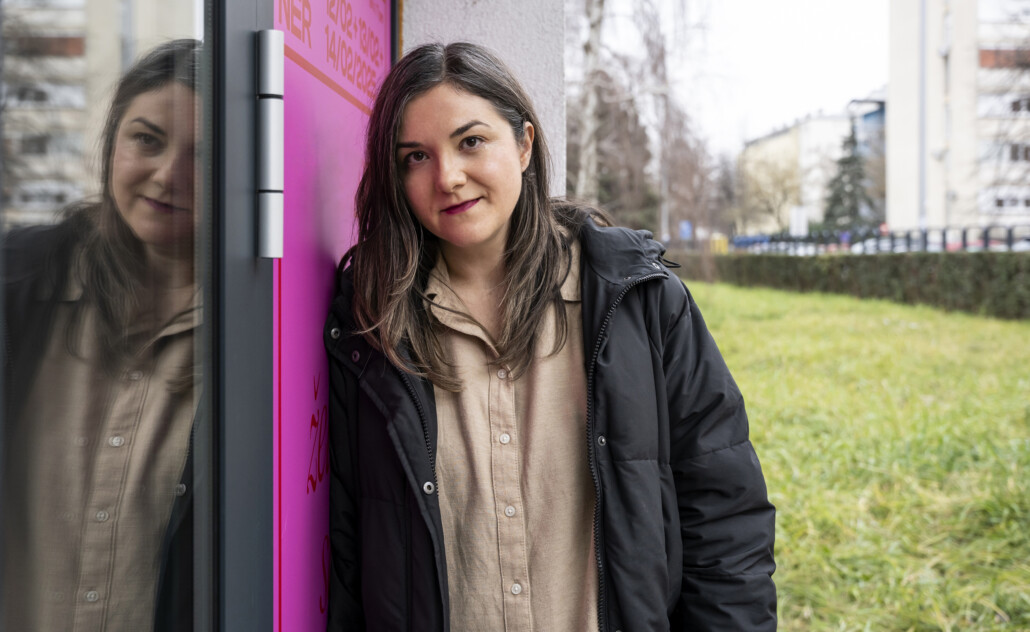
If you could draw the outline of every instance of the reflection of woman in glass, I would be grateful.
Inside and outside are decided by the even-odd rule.
[[[540,125],[525,91],[497,59],[475,45],[421,46],[400,60],[381,86],[369,125],[365,170],[356,199],[358,242],[344,258],[325,337],[331,367],[330,428],[332,564],[329,617],[331,630],[771,630],[776,627],[773,549],[774,512],[749,435],[743,400],[684,284],[664,266],[662,246],[643,233],[611,227],[594,211],[548,198],[547,149]]]
[[[190,629],[192,622],[192,564],[190,436],[195,411],[193,333],[199,321],[199,295],[194,284],[193,245],[195,218],[196,72],[200,43],[182,39],[153,49],[119,80],[102,138],[102,192],[100,201],[71,208],[61,224],[14,230],[4,240],[5,359],[3,609],[5,630],[150,629]]]

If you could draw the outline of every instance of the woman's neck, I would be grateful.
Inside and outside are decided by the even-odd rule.
[[[506,273],[503,252],[493,253],[485,253],[468,249],[462,249],[448,248],[445,244],[442,248],[442,254],[448,270],[448,274],[452,285],[459,285],[473,289],[480,290],[496,287],[504,282]]]
[[[147,273],[147,281],[153,289],[158,291],[171,290],[195,285],[194,270],[192,253],[185,254],[181,252],[165,253],[149,248],[146,253]]]
[[[481,324],[494,341],[499,341],[503,328],[503,300],[506,289],[506,268],[502,251],[488,256],[481,252],[475,252],[468,249],[457,249],[444,247],[442,253],[448,272],[451,287],[469,311],[469,315]]]

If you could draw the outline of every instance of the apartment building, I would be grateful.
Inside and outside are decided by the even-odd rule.
[[[841,156],[843,139],[851,132],[851,122],[848,114],[826,114],[818,113],[797,121],[792,125],[747,142],[738,162],[738,169],[742,190],[741,208],[737,228],[738,234],[766,234],[786,231],[801,235],[806,234],[810,224],[821,222],[824,216],[827,185],[836,172],[836,161]]]
[[[984,226],[1030,224],[1030,6],[1029,0],[926,0],[922,2],[891,2],[891,10],[887,131],[887,221],[892,229],[937,228],[947,226]]]
[[[168,38],[170,32],[186,38],[197,31],[195,2],[152,3],[139,0],[4,0],[0,5],[2,19],[3,61],[2,133],[3,137],[3,222],[6,226],[52,222],[64,205],[99,193],[98,165],[95,159],[98,137],[113,84],[138,53]]]

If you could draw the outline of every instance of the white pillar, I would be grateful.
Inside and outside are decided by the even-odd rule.
[[[402,45],[405,52],[419,45],[432,42],[448,43],[456,41],[467,41],[488,47],[514,71],[532,99],[548,142],[552,160],[551,195],[565,194],[566,151],[564,42],[564,3],[551,0],[522,0],[515,2],[496,0],[404,0],[402,7]]]

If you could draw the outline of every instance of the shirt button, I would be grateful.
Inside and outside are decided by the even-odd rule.
[[[506,370],[502,368],[497,371],[497,374],[498,378],[502,379],[502,380],[506,378],[508,374]]]
[[[504,511],[505,515],[508,517],[512,517],[515,515],[516,511],[515,507],[511,506],[507,506]]]
[[[109,438],[108,442],[110,446],[115,447],[121,447],[125,442],[124,437],[115,435]]]
[[[435,486],[433,482],[428,481],[424,483],[423,488],[424,493],[428,495],[432,495],[435,490]]]
[[[510,435],[507,433],[502,433],[499,437],[499,442],[506,445],[510,443],[511,439]]]
[[[140,381],[143,377],[143,372],[140,370],[132,370],[127,375],[127,379],[131,381]]]
[[[182,496],[186,493],[187,487],[185,483],[180,483],[176,485],[175,492],[175,496]]]
[[[103,510],[101,510],[95,513],[95,519],[99,522],[106,522],[110,517],[109,513]]]
[[[85,601],[91,603],[95,602],[99,600],[99,595],[97,591],[92,590],[85,592],[84,597]]]
[[[330,331],[330,337],[335,340],[340,338],[341,336],[341,331],[338,327],[333,327]]]
[[[522,591],[522,586],[518,583],[514,583],[511,588],[511,593],[515,595],[519,595]]]
[[[597,439],[597,442],[599,446],[605,446],[607,442],[606,437],[603,435],[599,435]]]

